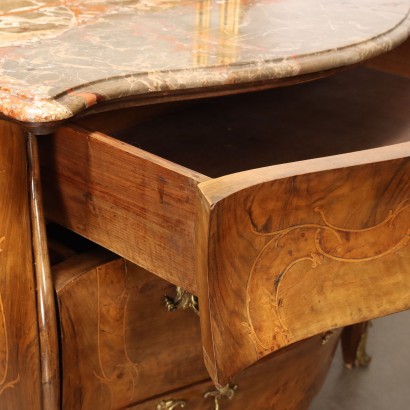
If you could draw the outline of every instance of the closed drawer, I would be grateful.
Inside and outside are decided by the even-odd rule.
[[[323,344],[323,335],[317,336],[291,346],[244,371],[231,382],[231,386],[236,386],[235,392],[231,400],[225,396],[218,399],[220,410],[306,410],[322,384],[331,361],[341,331],[336,331],[331,337],[326,344]],[[177,403],[185,402],[185,410],[215,410],[214,396],[215,388],[211,380],[176,391],[167,393],[163,396],[128,408],[139,410],[162,410],[171,408],[171,402],[175,404],[175,409],[183,408]]]
[[[87,120],[61,129],[53,138],[44,138],[40,145],[48,217],[89,238],[161,277],[198,295],[200,299],[202,340],[206,365],[214,381],[222,387],[237,373],[269,354],[295,342],[325,331],[405,309],[410,306],[409,271],[409,225],[410,87],[406,80],[367,69],[360,69],[314,83],[272,92],[208,101],[182,108],[177,112],[120,131],[121,117],[104,118],[100,130],[89,130]],[[109,121],[117,121],[119,127],[109,136],[101,132]]]
[[[62,381],[63,409],[118,409],[135,402],[205,380],[209,377],[203,363],[198,316],[194,312],[186,311],[168,312],[163,296],[175,294],[174,286],[139,267],[102,249],[97,249],[70,258],[53,267],[53,276],[58,300],[61,335]]]

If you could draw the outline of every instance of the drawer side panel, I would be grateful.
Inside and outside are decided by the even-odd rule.
[[[145,152],[121,143],[100,133],[91,133],[75,127],[66,127],[61,129],[52,137],[45,137],[40,140],[40,151],[46,214],[48,218],[78,233],[167,280],[192,292],[196,293],[194,245],[194,225],[197,202],[196,186],[203,177],[197,176],[193,171],[191,176],[189,170]]]

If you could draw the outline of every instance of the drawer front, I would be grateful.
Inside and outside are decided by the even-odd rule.
[[[201,305],[201,320],[207,367],[215,382],[223,386],[236,373],[265,356],[290,344],[327,330],[371,319],[410,308],[410,142],[398,146],[274,167],[210,181],[199,185],[205,197],[203,218],[199,220],[201,243],[198,259],[202,260],[199,299],[210,301]]]
[[[193,311],[167,311],[163,295],[172,295],[176,292],[173,286],[133,264],[119,258],[107,262],[107,252],[77,256],[55,267],[54,273],[59,305],[62,335],[63,393],[63,409],[117,409],[138,401],[209,378],[203,363],[198,316]]]
[[[291,346],[244,371],[234,379],[231,385],[237,387],[231,399],[223,397],[218,400],[220,410],[306,410],[322,384],[330,364],[340,333],[339,329],[329,338],[327,343],[323,344],[323,335],[317,336]],[[215,388],[212,382],[208,381],[190,387],[169,393],[163,396],[129,408],[137,410],[159,410],[180,409],[183,402],[185,410],[215,410]]]

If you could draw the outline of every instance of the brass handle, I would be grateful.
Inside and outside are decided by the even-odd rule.
[[[234,397],[235,393],[238,389],[239,388],[235,385],[229,385],[229,384],[225,386],[225,387],[208,392],[204,395],[204,398],[208,398],[210,397],[214,399],[215,406],[215,410],[220,410],[220,403],[219,403],[222,398],[227,398],[230,400]]]
[[[189,293],[180,287],[176,287],[176,297],[174,298],[165,295],[165,303],[168,310],[169,311],[177,310],[181,309],[185,310],[186,309],[192,309],[199,316],[199,309],[198,298],[194,295]]]
[[[184,400],[176,400],[170,399],[168,400],[163,400],[157,404],[156,409],[157,410],[172,410],[178,407],[179,405],[181,408],[185,407],[186,403]]]

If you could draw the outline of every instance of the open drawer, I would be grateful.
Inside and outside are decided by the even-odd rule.
[[[200,102],[125,129],[122,125],[131,122],[126,115],[107,114],[102,118],[83,121],[60,129],[53,138],[39,139],[47,217],[79,233],[165,279],[199,296],[203,345],[206,365],[215,383],[223,387],[235,374],[268,354],[294,342],[325,331],[410,308],[410,254],[408,245],[410,228],[410,85],[407,80],[366,69],[357,69],[328,79],[291,88]],[[102,132],[110,128],[110,137]]]

